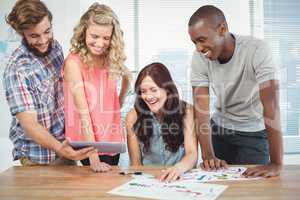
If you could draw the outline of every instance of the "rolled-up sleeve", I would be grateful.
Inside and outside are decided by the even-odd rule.
[[[19,113],[24,111],[35,110],[35,108],[32,96],[29,85],[30,85],[29,80],[22,74],[18,72],[15,72],[9,71],[5,73],[4,72],[3,81],[6,99],[8,103],[10,110],[10,111],[13,116]]]

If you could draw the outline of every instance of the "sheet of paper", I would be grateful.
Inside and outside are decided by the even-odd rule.
[[[194,169],[184,174],[181,179],[180,182],[190,182],[188,181],[197,182],[203,182],[222,181],[233,181],[252,180],[256,180],[261,178],[246,178],[242,176],[242,173],[247,169],[244,167],[229,167],[227,170],[223,169],[215,171],[205,171],[199,168],[200,169]]]
[[[142,172],[142,174],[140,175],[134,175],[134,173],[131,177],[136,179],[140,178],[138,179],[147,179],[151,178],[149,179],[155,178],[155,176],[151,174]]]
[[[217,198],[228,186],[222,185],[197,183],[192,184],[187,182],[181,184],[177,182],[169,183],[164,183],[160,182],[156,179],[150,178],[138,178],[130,181],[108,192],[108,193],[117,195],[147,198],[158,199],[186,200],[213,200]]]

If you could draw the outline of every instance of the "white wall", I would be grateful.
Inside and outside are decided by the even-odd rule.
[[[0,137],[0,153],[1,157],[0,168],[0,173],[12,166],[15,165],[20,165],[19,161],[13,161],[12,158],[12,151],[11,151],[13,147],[12,144],[8,138],[4,137]]]
[[[4,42],[6,45],[6,41],[10,38],[8,38],[9,33],[8,26],[5,24],[4,17],[7,12],[11,7],[14,3],[14,1],[5,1],[1,0],[0,13],[0,40],[1,44],[0,49],[1,49],[0,56],[0,77],[1,82],[0,87],[0,122],[1,126],[0,131],[0,153],[1,157],[0,166],[0,172],[13,164],[12,159],[11,153],[12,145],[9,141],[8,138],[8,133],[10,121],[9,111],[5,98],[5,96],[2,83],[2,76],[5,65],[5,57],[7,57],[10,50],[11,49],[15,47],[9,46],[4,46]],[[5,49],[6,53],[3,53]]]

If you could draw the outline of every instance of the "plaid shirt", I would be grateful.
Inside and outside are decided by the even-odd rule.
[[[9,132],[9,136],[14,145],[13,156],[15,161],[23,157],[28,157],[32,162],[42,164],[48,164],[57,158],[56,153],[37,144],[27,135],[16,118],[16,114],[25,111],[35,111],[37,114],[37,121],[50,132],[54,137],[60,141],[64,140],[64,122],[63,99],[63,87],[62,83],[61,69],[63,62],[63,53],[61,47],[57,41],[53,41],[51,52],[45,57],[37,57],[26,48],[24,41],[23,41],[20,47],[13,52],[9,60],[6,68],[4,72],[3,82],[6,98],[9,105],[12,118],[11,126]]]

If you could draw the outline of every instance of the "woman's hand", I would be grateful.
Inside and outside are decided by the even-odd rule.
[[[100,161],[98,154],[99,153],[94,153],[96,154],[92,154],[89,158],[90,164],[91,169],[95,172],[105,172],[111,170],[111,166],[105,163]]]
[[[204,170],[208,171],[213,170],[218,170],[222,168],[228,169],[228,163],[227,165],[226,161],[216,158],[218,157],[213,156],[212,157],[204,158],[203,157],[203,161],[200,165],[200,167]]]
[[[172,182],[177,180],[181,177],[184,172],[180,167],[175,165],[175,166],[169,168],[165,170],[164,169],[161,175],[160,174],[159,180],[163,182]]]

